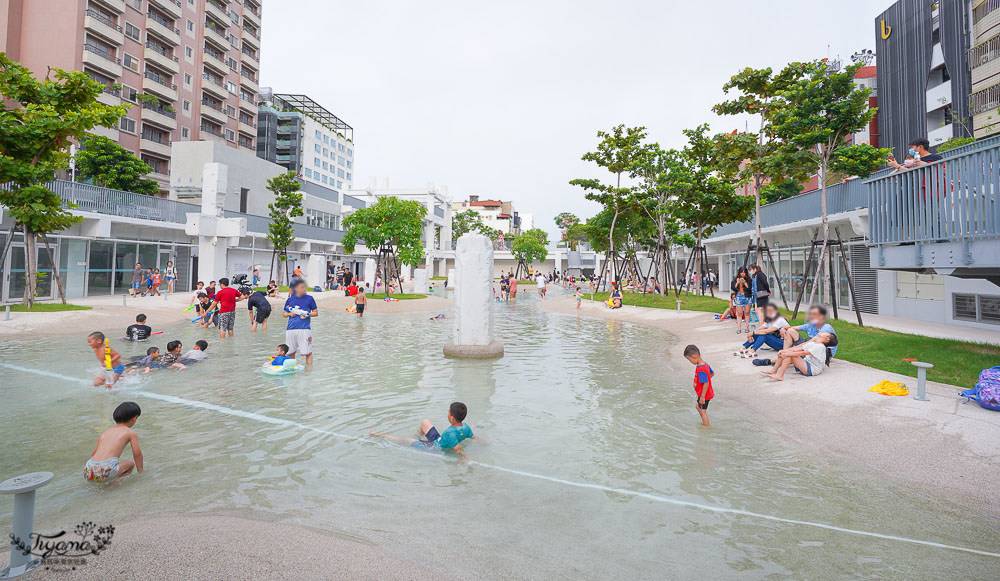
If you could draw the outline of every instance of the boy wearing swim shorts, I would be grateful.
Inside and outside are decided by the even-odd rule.
[[[85,464],[84,474],[85,480],[100,483],[126,476],[135,468],[139,474],[143,472],[143,459],[136,432],[132,429],[141,413],[140,407],[135,402],[124,402],[115,409],[113,416],[116,425],[106,430],[99,436],[91,457]],[[125,446],[131,444],[133,461],[119,461],[120,456],[124,450]]]
[[[369,435],[385,438],[398,443],[407,444],[417,448],[428,450],[453,450],[461,456],[466,456],[459,443],[467,439],[477,439],[471,429],[463,422],[467,415],[467,406],[461,402],[454,402],[449,406],[448,419],[450,425],[443,433],[439,433],[433,424],[429,419],[423,419],[419,426],[420,439],[398,437],[377,433],[373,431]]]
[[[358,318],[362,318],[367,302],[365,293],[364,288],[360,288],[358,293],[356,296],[354,301],[357,315]]]
[[[714,393],[711,381],[714,372],[711,368],[702,358],[698,347],[694,345],[688,345],[684,351],[684,355],[695,367],[694,387],[697,397],[696,408],[702,420],[702,424],[706,427],[710,427],[707,411],[708,404],[714,397]]]
[[[87,343],[94,351],[95,355],[102,367],[105,371],[100,375],[94,379],[93,384],[95,387],[104,383],[109,390],[113,385],[121,376],[124,372],[124,365],[121,361],[121,357],[119,353],[106,344],[106,338],[104,334],[100,332],[94,332],[87,336]]]
[[[311,366],[313,358],[311,318],[318,316],[318,308],[314,298],[307,294],[305,281],[300,279],[293,282],[291,289],[292,295],[287,298],[283,309],[282,316],[288,319],[286,330],[286,343],[289,347],[288,357],[295,358],[299,355],[304,355],[306,364]]]

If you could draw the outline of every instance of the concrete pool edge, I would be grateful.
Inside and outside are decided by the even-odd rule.
[[[540,302],[540,309],[562,315],[575,315],[641,324],[668,332],[678,339],[668,347],[670,358],[685,363],[680,352],[686,343],[696,343],[715,371],[716,406],[737,404],[742,419],[749,421],[805,450],[835,457],[840,464],[920,485],[938,493],[958,494],[986,510],[1000,511],[1000,500],[988,492],[995,484],[995,475],[1000,462],[1000,453],[989,443],[1000,441],[1000,414],[960,402],[953,386],[928,381],[929,402],[919,402],[909,397],[886,397],[866,391],[881,379],[914,383],[914,379],[839,360],[821,376],[807,378],[789,375],[783,383],[764,378],[747,360],[731,356],[740,342],[731,325],[712,320],[712,313],[633,307],[611,310],[599,303],[585,301],[579,312],[572,297],[554,297]],[[724,427],[713,422],[713,430]]]

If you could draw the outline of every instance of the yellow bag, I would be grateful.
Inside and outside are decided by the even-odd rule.
[[[906,396],[909,392],[905,384],[901,383],[891,382],[887,380],[883,380],[868,390],[868,391],[890,396]]]

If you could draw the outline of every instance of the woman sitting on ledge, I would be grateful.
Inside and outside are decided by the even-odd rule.
[[[608,304],[609,308],[613,309],[617,309],[622,307],[622,294],[618,284],[613,282],[612,284],[612,288]]]

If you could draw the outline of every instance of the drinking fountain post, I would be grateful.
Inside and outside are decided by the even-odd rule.
[[[913,398],[919,401],[930,401],[926,396],[926,375],[927,369],[935,367],[934,365],[929,363],[917,361],[911,361],[911,364],[917,367],[918,379],[917,395]]]

